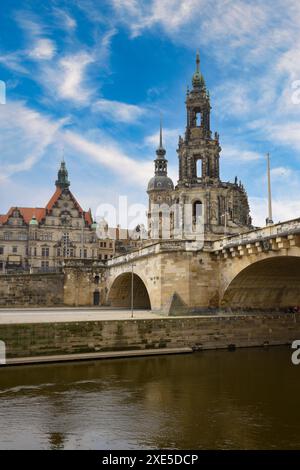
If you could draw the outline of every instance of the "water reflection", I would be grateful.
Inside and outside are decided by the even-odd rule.
[[[267,349],[246,349],[233,352],[221,351],[207,351],[191,355],[155,357],[67,364],[4,368],[0,369],[0,416],[1,428],[6,430],[0,437],[0,448],[49,448],[56,449],[83,448],[88,449],[115,448],[242,448],[300,448],[300,413],[297,401],[300,391],[300,369],[290,363],[290,348],[279,347]]]

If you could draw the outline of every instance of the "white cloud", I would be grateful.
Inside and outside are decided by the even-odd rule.
[[[122,102],[111,100],[107,100],[102,98],[102,99],[97,100],[93,106],[93,111],[98,111],[105,114],[105,116],[115,121],[130,123],[136,121],[145,114],[146,110],[141,107],[137,105],[127,104]]]
[[[242,163],[248,163],[251,161],[256,161],[262,159],[263,157],[260,153],[253,151],[247,150],[229,145],[222,145],[222,154],[221,152],[222,159],[226,160],[228,162],[235,162],[239,164]]]
[[[87,67],[94,62],[93,56],[87,52],[82,51],[74,54],[64,56],[54,63],[52,62],[42,67],[38,79],[47,90],[50,95],[56,99],[70,100],[80,104],[88,102],[93,92],[86,83],[86,75]]]
[[[277,121],[273,122],[271,118],[267,119],[263,119],[252,122],[249,126],[250,128],[262,133],[265,136],[274,144],[274,142],[288,146],[286,147],[291,147],[297,150],[300,150],[300,121],[289,121],[285,120],[284,122]]]
[[[56,47],[54,42],[48,39],[43,38],[38,40],[33,48],[29,53],[29,57],[30,57],[37,60],[48,60],[52,59],[56,51]]]
[[[178,138],[180,134],[180,129],[173,129],[163,128],[163,143],[166,148],[169,145],[176,146],[178,141]],[[153,147],[157,147],[159,143],[159,130],[153,134],[150,135],[145,137],[145,144]]]
[[[292,200],[289,198],[285,198],[279,199],[274,197],[272,203],[273,215],[273,219],[275,223],[294,219],[300,217],[300,200]],[[256,226],[264,226],[268,213],[268,203],[267,198],[257,197],[251,197],[250,200],[251,213],[253,217],[253,224]]]
[[[7,102],[5,106],[0,106],[0,125],[2,136],[0,142],[0,151],[1,173],[2,178],[6,178],[18,172],[31,169],[35,164],[43,155],[47,147],[54,142],[59,130],[64,124],[65,120],[54,121],[46,116],[30,108],[23,102]]]
[[[90,91],[83,88],[82,83],[84,76],[85,71],[88,65],[94,61],[93,57],[89,53],[81,52],[75,55],[67,56],[59,61],[59,63],[61,74],[58,74],[57,87],[61,97],[80,101],[86,101],[90,95]]]
[[[64,135],[65,142],[78,152],[87,156],[96,162],[113,171],[118,175],[124,177],[124,183],[128,183],[132,182],[141,187],[145,188],[148,181],[153,173],[153,163],[145,160],[139,161],[130,157],[121,150],[116,143],[103,136],[103,137],[100,143],[93,142],[71,131],[66,131]]]
[[[28,74],[29,72],[27,68],[22,63],[23,59],[23,55],[21,52],[17,51],[16,52],[5,54],[0,54],[0,64],[1,64],[8,69],[12,70],[15,72],[22,74]]]
[[[223,116],[237,116],[239,119],[247,116],[247,115],[253,108],[253,98],[252,91],[248,83],[244,81],[239,81],[232,79],[227,81],[213,90],[214,100],[214,106],[218,115]]]
[[[272,168],[271,171],[271,176],[273,180],[277,180],[278,179],[280,180],[285,179],[289,179],[293,175],[293,171],[290,168],[281,166],[281,167]]]
[[[68,30],[72,30],[76,29],[77,25],[77,23],[75,19],[66,11],[61,8],[55,7],[54,9],[53,7],[53,12],[58,21],[59,25],[61,25],[64,29]]]

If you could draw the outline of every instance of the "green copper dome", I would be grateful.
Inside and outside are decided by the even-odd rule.
[[[70,183],[68,179],[68,173],[64,159],[61,163],[60,168],[58,172],[58,177],[55,183],[57,187],[61,188],[62,189],[68,189],[68,188],[70,185]]]
[[[34,214],[31,220],[30,219],[29,225],[33,226],[34,225],[38,225],[38,223]]]
[[[194,88],[205,88],[205,83],[204,78],[201,72],[200,71],[200,57],[199,52],[197,52],[196,59],[196,70],[193,75],[192,78],[192,83]]]
[[[92,229],[95,230],[97,229],[98,225],[96,221],[94,221],[91,226]]]

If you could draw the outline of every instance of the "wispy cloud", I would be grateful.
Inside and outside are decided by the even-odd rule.
[[[52,59],[56,51],[56,46],[54,42],[49,39],[44,38],[38,40],[33,48],[29,52],[29,57],[34,59],[37,60],[48,60]]]
[[[69,55],[59,60],[57,70],[49,69],[45,72],[48,77],[48,84],[44,79],[44,84],[47,84],[48,88],[54,86],[54,90],[58,91],[58,96],[64,99],[68,99],[79,102],[86,102],[90,98],[92,91],[83,85],[86,71],[89,65],[95,61],[92,55],[86,52],[80,52],[73,55]]]
[[[93,110],[102,113],[104,118],[112,119],[117,122],[121,122],[130,123],[137,121],[140,117],[144,115],[146,111],[143,107],[137,105],[129,104],[117,101],[100,98],[102,99],[97,100],[93,106]]]
[[[178,138],[181,132],[178,128],[173,129],[163,128],[163,143],[165,147],[168,147],[168,145],[177,146],[178,140]],[[144,141],[146,145],[156,148],[158,146],[159,142],[159,129],[154,133],[150,135],[146,136]]]
[[[273,199],[273,211],[275,222],[281,222],[299,217],[300,211],[300,200],[293,200],[289,197],[285,197],[280,199],[276,198]],[[259,226],[264,226],[268,213],[268,201],[266,197],[250,197],[251,214],[253,215],[253,221],[254,225]]]
[[[75,30],[77,26],[77,23],[74,17],[67,11],[61,8],[55,7],[53,9],[53,13],[57,21],[58,25],[65,29],[69,31],[71,30]]]
[[[32,168],[43,155],[47,147],[54,143],[59,131],[67,120],[54,120],[30,108],[23,102],[9,102],[4,106],[0,106],[0,125],[2,136],[0,143],[1,167],[1,174],[2,178],[6,178],[18,172],[26,171]],[[21,148],[23,152],[16,151]]]
[[[76,151],[87,156],[102,166],[111,170],[120,176],[126,178],[126,183],[133,182],[139,186],[144,188],[149,179],[152,175],[153,169],[153,162],[143,160],[139,161],[128,156],[117,144],[117,143],[104,136],[101,138],[101,143],[97,143],[85,138],[78,134],[67,130],[64,135],[64,141]]]
[[[221,155],[224,160],[228,162],[234,162],[239,164],[244,163],[248,163],[252,161],[256,161],[262,159],[262,155],[257,152],[249,150],[246,150],[241,144],[240,147],[236,147],[231,145],[222,145],[222,151]]]

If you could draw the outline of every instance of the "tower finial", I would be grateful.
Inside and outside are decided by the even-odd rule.
[[[163,147],[162,140],[162,115],[160,112],[160,136],[159,147],[161,148]]]
[[[68,173],[64,159],[61,162],[61,164],[58,173],[58,177],[55,183],[57,187],[59,187],[62,189],[67,189],[70,185],[70,183],[68,179]]]
[[[164,159],[166,152],[165,148],[163,146],[162,129],[162,115],[160,112],[160,123],[159,140],[159,145],[156,151],[157,158],[160,159]]]
[[[198,72],[200,72],[200,55],[199,50],[197,50],[196,55],[196,72],[200,73]]]

